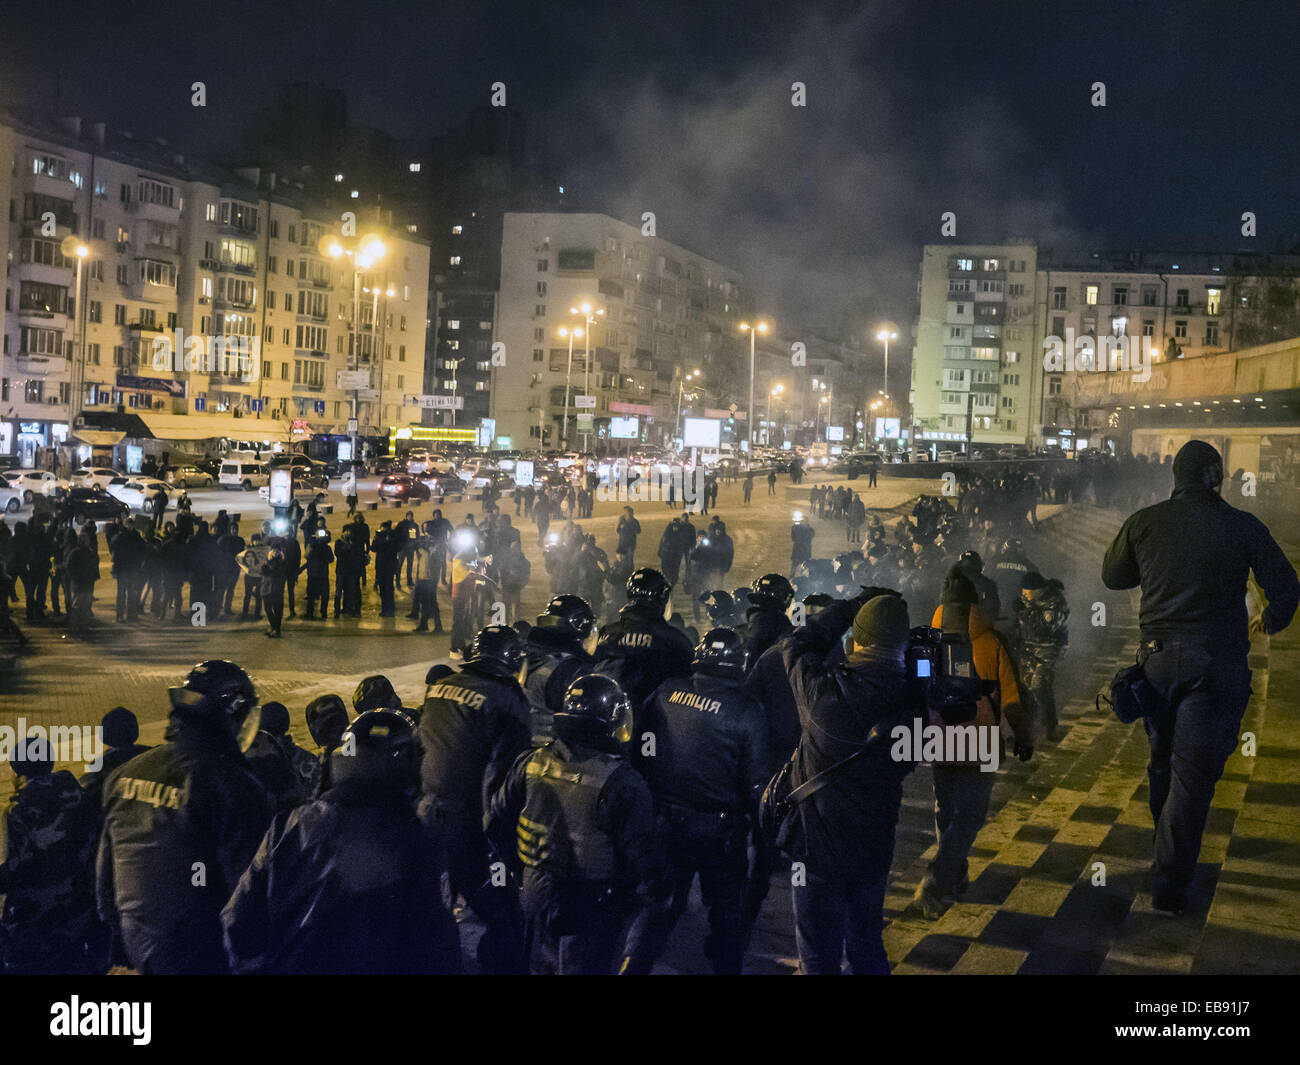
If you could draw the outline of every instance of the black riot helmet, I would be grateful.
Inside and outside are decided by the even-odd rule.
[[[968,550],[959,555],[958,565],[968,576],[982,574],[983,566],[983,559],[977,551],[972,550]]]
[[[482,629],[474,636],[465,652],[464,663],[480,671],[499,677],[511,677],[516,675],[526,661],[526,649],[523,641],[512,627],[501,625],[491,625]]]
[[[755,606],[771,606],[783,611],[789,607],[794,597],[794,590],[789,580],[781,574],[769,573],[753,580],[750,592],[750,603]]]
[[[610,751],[632,739],[633,721],[631,703],[621,686],[613,678],[600,674],[588,674],[573,681],[566,691],[561,710],[554,714],[553,725],[556,735],[562,740],[578,742]]]
[[[1000,552],[1004,555],[1023,555],[1024,549],[1023,541],[1018,538],[1009,538],[1003,541]]]
[[[628,580],[626,588],[629,600],[635,603],[651,606],[660,610],[667,604],[672,587],[660,571],[654,568],[644,567],[632,573]]]
[[[696,647],[692,664],[693,672],[738,680],[743,679],[747,662],[747,652],[742,638],[731,628],[714,628],[707,632]]]
[[[595,615],[587,601],[580,596],[566,593],[552,597],[543,614],[537,617],[537,627],[552,629],[580,640],[586,639],[593,629],[596,622]]]
[[[330,754],[330,778],[334,786],[352,778],[363,781],[368,785],[388,786],[401,790],[413,788],[418,780],[419,750],[414,723],[406,714],[395,710],[382,709],[367,711],[359,715],[344,732],[339,744]]]
[[[238,739],[241,749],[246,750],[256,736],[260,722],[254,685],[246,672],[232,661],[215,659],[200,663],[191,670],[182,686],[169,689],[169,697],[174,714],[206,721],[218,725],[231,736]]]
[[[401,710],[402,704],[388,678],[383,675],[374,675],[363,678],[353,694],[353,708],[358,714],[381,709]]]

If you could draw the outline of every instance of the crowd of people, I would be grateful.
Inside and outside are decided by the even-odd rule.
[[[1007,737],[1020,760],[1060,734],[1053,675],[1069,639],[1066,589],[1032,563],[1005,513],[922,496],[889,538],[878,518],[868,523],[864,549],[813,559],[803,521],[792,528],[793,578],[770,572],[728,591],[734,548],[720,517],[698,531],[688,515],[675,515],[659,546],[660,568],[632,568],[641,527],[630,506],[620,518],[614,565],[572,519],[546,541],[553,596],[534,623],[467,625],[459,664],[430,667],[421,697],[405,702],[386,676],[367,676],[354,691],[316,697],[302,711],[315,752],[294,744],[285,705],[259,701],[254,679],[232,661],[204,661],[168,694],[172,712],[163,744],[142,750],[131,711],[117,707],[102,722],[108,757],[80,782],[56,766],[46,739],[29,739],[9,759],[18,785],[8,819],[9,856],[0,870],[0,962],[8,972],[101,972],[114,965],[146,973],[648,973],[666,952],[697,877],[710,929],[703,949],[716,974],[739,974],[773,876],[790,876],[800,972],[888,973],[882,914],[905,778],[922,761],[932,765],[937,851],[914,895],[916,912],[935,920],[968,886],[970,849],[987,817],[995,775],[970,752],[904,757],[883,737],[916,716],[941,728],[953,706],[917,700],[908,656],[938,629],[963,643],[982,685],[966,720]],[[334,546],[334,558],[376,556],[375,578],[391,591],[403,569],[416,591],[481,550],[495,560],[518,550],[519,530],[489,502],[483,521],[454,527],[439,514],[410,537],[386,520],[373,537],[357,514]],[[1276,609],[1268,631],[1289,622],[1300,588],[1257,534],[1249,546]],[[313,584],[309,559],[290,561],[281,536],[220,551],[232,563],[256,549],[308,573],[308,601],[328,602],[328,585]],[[234,609],[227,569],[213,564],[198,593],[215,608]],[[456,915],[467,908],[485,927],[472,961],[463,954]],[[702,633],[674,608],[672,592],[681,579],[709,622]],[[1140,578],[1140,544],[1106,566],[1115,587]],[[316,514],[296,518],[310,554],[330,550]],[[240,536],[233,525],[173,532],[181,545]],[[346,569],[334,609],[355,609],[358,570]],[[115,566],[128,559],[116,530],[110,546]]]

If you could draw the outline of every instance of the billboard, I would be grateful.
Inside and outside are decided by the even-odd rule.
[[[843,442],[844,438],[844,426],[826,426],[826,437],[827,441]]]
[[[875,437],[879,439],[899,439],[900,435],[901,422],[900,418],[883,418],[879,417],[875,419],[876,424]]]
[[[521,460],[516,463],[514,471],[515,482],[518,486],[525,487],[532,486],[534,479],[534,462],[526,460]]]
[[[720,441],[721,421],[707,418],[689,418],[684,418],[684,434],[683,447],[718,448]]]
[[[631,417],[614,417],[610,418],[609,434],[611,438],[620,439],[639,439],[639,417]]]

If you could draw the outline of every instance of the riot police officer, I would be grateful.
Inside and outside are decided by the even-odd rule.
[[[752,666],[766,650],[791,631],[793,627],[785,613],[794,599],[794,590],[788,578],[776,573],[769,573],[755,579],[750,589],[749,598],[750,605],[746,612],[746,623],[739,632],[745,642],[748,663]]]
[[[260,974],[432,974],[460,972],[459,940],[455,922],[442,903],[440,867],[410,801],[418,786],[419,749],[413,721],[398,710],[365,711],[353,721],[330,756],[332,785],[319,799],[283,815],[266,835],[222,913],[226,945],[234,972]]]
[[[560,708],[569,685],[581,674],[591,672],[594,666],[593,652],[598,638],[595,615],[587,601],[576,595],[563,594],[553,597],[527,636],[528,672],[524,687],[531,709],[534,742],[544,742],[553,738],[550,719]]]
[[[479,948],[480,963],[493,972],[522,972],[522,935],[511,894],[505,886],[490,879],[491,856],[483,828],[484,797],[492,794],[515,758],[530,746],[530,720],[527,700],[521,686],[528,672],[525,645],[513,628],[488,625],[470,640],[461,671],[429,686],[419,726],[423,754],[419,814],[444,851],[453,893],[460,894],[488,927]]]
[[[1062,583],[1055,579],[1048,580],[1038,573],[1030,572],[1023,580],[1020,597],[1014,606],[1016,630],[1015,646],[1022,683],[1028,693],[1031,712],[1048,739],[1055,741],[1060,733],[1054,691],[1056,663],[1068,642],[1069,610]]]
[[[671,585],[657,569],[643,568],[634,572],[627,582],[628,604],[621,610],[619,619],[603,629],[594,656],[597,670],[618,680],[636,710],[665,678],[689,676],[694,650],[692,643],[682,630],[669,625]]]
[[[529,934],[538,956],[533,971],[566,975],[606,975],[618,968],[628,974],[647,973],[654,959],[646,948],[644,911],[662,903],[661,858],[654,831],[653,803],[649,789],[622,752],[633,736],[632,706],[617,681],[594,673],[576,680],[568,689],[561,710],[554,715],[555,741],[519,757],[490,802],[486,828],[500,853],[513,852],[513,868],[522,875],[521,899]],[[628,933],[623,934],[629,911],[635,911]]]
[[[740,975],[743,950],[742,899],[746,883],[749,818],[757,793],[767,781],[767,724],[762,707],[742,690],[746,669],[746,653],[740,636],[729,628],[715,628],[706,633],[695,650],[691,678],[669,680],[659,687],[645,708],[641,727],[655,738],[655,754],[645,762],[666,855],[672,901],[661,931],[665,939],[687,907],[691,885],[697,874],[712,930],[703,947],[717,974]]]
[[[996,584],[1000,606],[1000,617],[1007,618],[1018,600],[1022,583],[1028,573],[1037,571],[1036,567],[1025,554],[1023,542],[1018,538],[1009,538],[1003,541],[998,557],[993,561],[993,573],[992,578]]]
[[[258,846],[272,815],[266,794],[245,763],[242,753],[253,742],[260,717],[254,685],[244,670],[228,660],[209,660],[193,668],[182,686],[168,690],[172,708],[167,743],[144,752],[115,770],[104,784],[105,820],[97,862],[97,899],[101,918],[118,932],[130,966],[146,974],[226,973],[228,969],[219,914]]]

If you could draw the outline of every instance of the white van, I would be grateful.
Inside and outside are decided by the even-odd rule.
[[[229,457],[221,463],[218,480],[223,489],[241,489],[248,491],[269,484],[269,469],[264,462]]]

